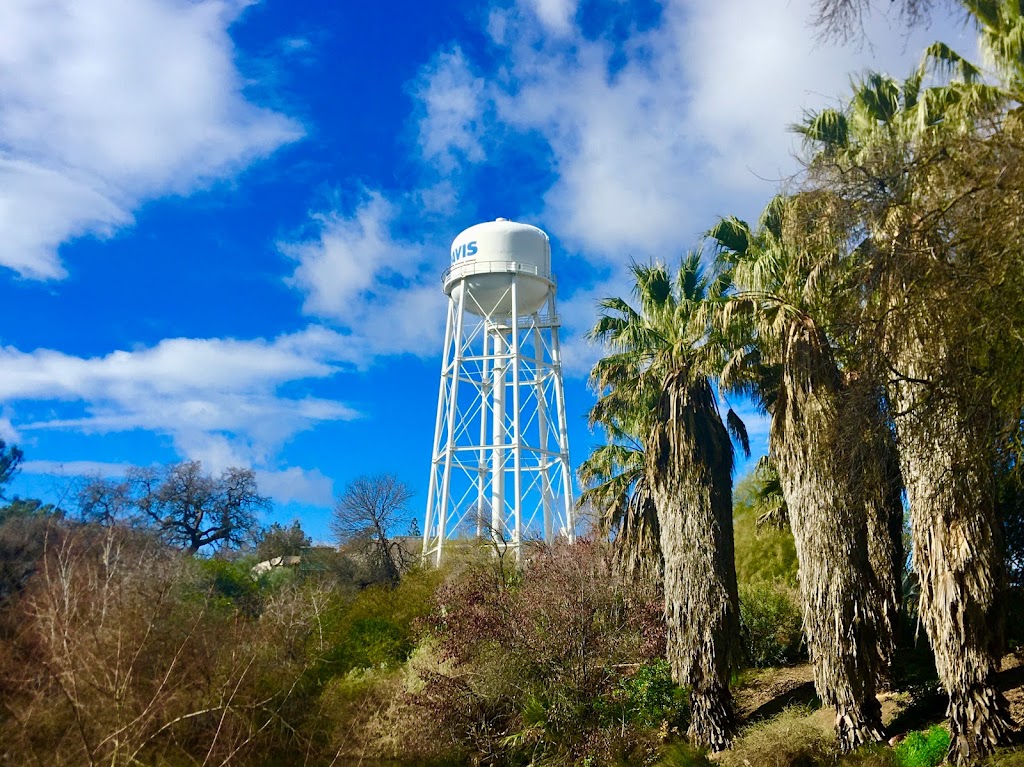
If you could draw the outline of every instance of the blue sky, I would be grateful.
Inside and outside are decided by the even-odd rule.
[[[23,447],[27,462],[9,492],[60,501],[80,475],[116,475],[129,466],[197,459],[214,472],[230,466],[252,466],[276,506],[268,520],[299,518],[315,538],[327,539],[326,521],[335,495],[358,474],[394,471],[417,491],[416,509],[425,503],[446,300],[439,285],[451,240],[468,225],[502,216],[538,225],[551,234],[562,316],[571,455],[576,466],[596,439],[585,426],[592,398],[584,379],[597,351],[582,340],[600,297],[628,291],[624,275],[630,259],[675,259],[724,213],[751,217],[797,170],[797,144],[784,128],[806,109],[834,104],[853,74],[869,66],[904,76],[927,43],[938,37],[973,56],[973,35],[957,20],[943,18],[908,37],[882,12],[869,19],[869,45],[834,47],[817,44],[808,28],[811,0],[506,0],[499,2],[160,0],[5,0],[0,6],[0,369],[0,436]],[[748,424],[762,450],[768,422],[752,412]]]

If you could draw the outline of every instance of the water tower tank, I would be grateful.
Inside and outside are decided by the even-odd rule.
[[[466,229],[454,239],[451,250],[451,266],[443,277],[445,293],[458,302],[462,290],[466,291],[464,307],[466,311],[483,316],[510,316],[512,312],[512,281],[516,281],[516,312],[519,316],[532,314],[543,306],[552,288],[549,237],[536,227],[500,218],[494,221],[478,224]]]

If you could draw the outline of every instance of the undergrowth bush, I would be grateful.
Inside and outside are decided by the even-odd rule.
[[[623,718],[648,727],[659,727],[666,723],[671,727],[676,727],[689,719],[689,701],[687,691],[674,683],[671,677],[671,668],[665,659],[659,658],[649,663],[641,664],[632,675],[622,677],[613,696],[616,706]]]
[[[950,746],[950,735],[943,727],[935,726],[924,732],[911,732],[895,747],[895,754],[899,767],[935,767],[943,761]]]
[[[714,767],[715,763],[708,756],[705,750],[681,741],[664,746],[661,750],[654,767]]]
[[[802,618],[795,589],[780,583],[756,583],[741,585],[739,589],[741,634],[746,663],[759,668],[789,664],[805,657],[802,633]]]
[[[686,695],[674,686],[663,658],[665,638],[660,604],[648,595],[641,598],[613,581],[607,553],[600,544],[584,541],[545,550],[534,557],[518,576],[506,578],[496,573],[494,562],[470,566],[453,576],[438,592],[423,642],[431,647],[433,666],[420,657],[413,699],[420,712],[417,721],[426,721],[448,735],[447,747],[461,746],[473,760],[505,762],[591,764],[651,763],[663,738],[685,725]]]

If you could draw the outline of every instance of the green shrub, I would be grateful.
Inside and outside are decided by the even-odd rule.
[[[843,755],[837,763],[838,767],[899,767],[899,762],[894,750],[882,744],[871,744],[858,749],[852,753]]]
[[[802,617],[794,589],[780,583],[757,583],[752,585],[741,585],[739,592],[742,640],[747,662],[758,668],[782,665],[794,662],[802,657]]]
[[[934,726],[925,732],[911,732],[895,749],[898,763],[900,767],[935,767],[943,760],[950,746],[950,734],[940,726]]]
[[[323,608],[317,624],[316,641],[326,647],[318,662],[311,667],[309,673],[317,685],[324,685],[333,677],[346,675],[353,670],[394,667],[405,661],[414,647],[415,622],[430,610],[433,592],[442,575],[435,570],[422,569],[409,572],[397,586],[374,585],[361,591],[350,599],[335,591]]]
[[[688,717],[689,711],[688,692],[673,682],[668,662],[660,658],[650,663],[642,664],[632,676],[625,677],[620,681],[616,696],[622,703],[625,716],[634,722],[645,726],[657,728],[666,723],[670,726],[680,727]]]
[[[219,558],[196,558],[194,562],[198,575],[198,587],[210,595],[215,603],[222,607],[236,608],[251,617],[259,613],[261,605],[261,583],[251,577],[251,562],[244,559],[231,561]]]
[[[347,640],[347,644],[350,651],[349,663],[352,668],[370,668],[394,666],[404,661],[412,649],[412,643],[406,631],[387,618],[371,617],[359,619],[352,623]]]

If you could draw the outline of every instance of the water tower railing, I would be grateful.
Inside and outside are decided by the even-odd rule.
[[[508,261],[488,261],[469,260],[452,265],[442,273],[441,280],[442,284],[446,285],[452,280],[482,274],[509,274],[516,273],[536,276],[555,284],[556,280],[553,275],[547,274],[541,275],[539,267],[535,264],[523,263]]]

